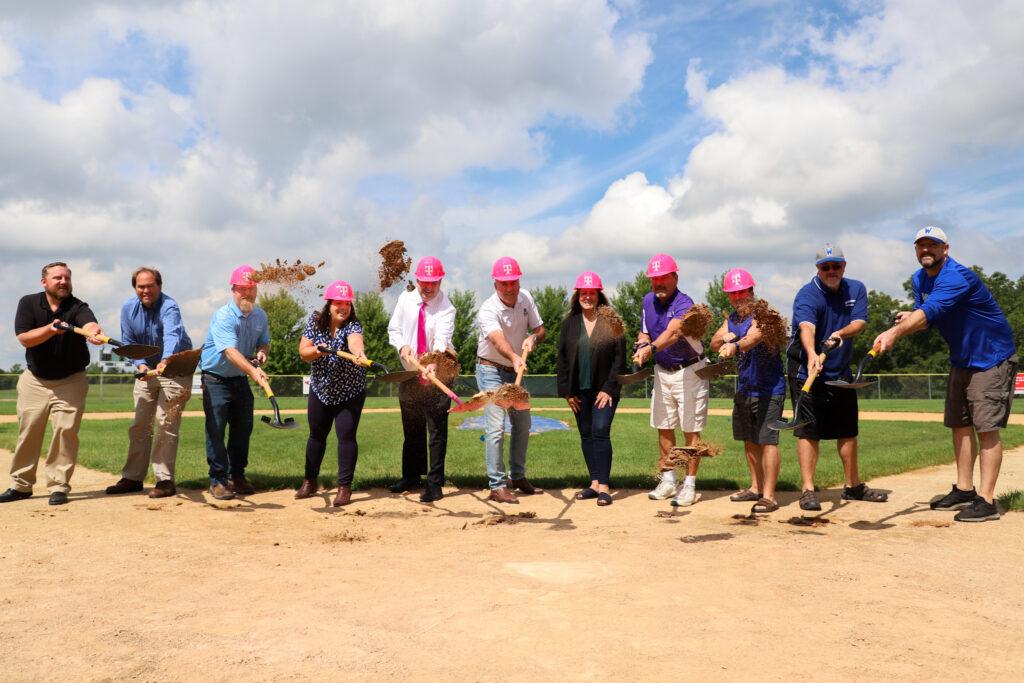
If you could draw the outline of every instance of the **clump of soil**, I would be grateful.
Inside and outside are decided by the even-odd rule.
[[[613,336],[617,338],[623,336],[625,332],[625,326],[623,321],[616,311],[609,305],[602,305],[597,308],[597,314],[607,322],[611,330]]]
[[[684,467],[689,464],[692,459],[706,457],[713,457],[720,454],[723,450],[721,446],[698,440],[696,444],[692,446],[677,446],[671,448],[665,461],[665,464],[675,469]]]
[[[300,259],[296,259],[294,263],[289,264],[288,260],[277,259],[272,263],[261,263],[259,269],[251,275],[251,281],[258,283],[276,284],[288,288],[295,286],[316,274],[318,269],[325,265],[323,260],[318,265],[304,264]]]
[[[827,525],[831,523],[829,519],[821,517],[815,517],[802,516],[798,517],[792,517],[786,520],[780,520],[780,523],[784,523],[797,526],[814,527],[818,527]]]
[[[379,285],[380,291],[384,291],[400,280],[402,280],[409,271],[412,263],[411,257],[407,256],[407,252],[403,240],[392,240],[384,245],[379,251],[382,260],[378,270]],[[413,285],[409,281],[409,286]]]
[[[717,533],[698,535],[690,535],[681,537],[680,541],[684,543],[698,543],[728,540],[734,538],[734,534],[726,532],[722,533]]]
[[[489,516],[472,523],[476,525],[491,526],[499,524],[515,524],[524,519],[531,519],[536,518],[537,513],[532,511],[526,511],[509,515],[504,513],[494,512],[490,513]]]
[[[441,352],[433,351],[422,355],[418,361],[424,366],[431,364],[436,364],[435,374],[440,381],[450,387],[461,372],[461,366],[456,357],[446,352]]]
[[[752,315],[762,335],[762,341],[772,353],[777,353],[787,342],[789,337],[788,332],[788,323],[780,314],[763,299],[757,299],[742,303],[736,308],[738,315],[745,320]]]
[[[520,385],[512,384],[504,384],[493,393],[492,399],[495,403],[502,402],[506,402],[510,404],[525,402],[529,401],[530,395],[528,391]]]
[[[950,527],[951,523],[948,521],[924,520],[912,520],[911,525],[915,527],[922,527],[943,528]]]
[[[689,309],[681,318],[682,332],[685,336],[698,339],[702,339],[706,334],[713,320],[713,316],[711,310],[707,305],[701,304],[696,304]]]
[[[335,543],[347,543],[364,542],[368,540],[365,534],[359,531],[353,531],[345,530],[341,532],[331,533],[326,533],[321,536],[321,542],[326,544]]]

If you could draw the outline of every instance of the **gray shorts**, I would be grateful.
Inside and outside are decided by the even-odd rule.
[[[777,445],[779,441],[779,432],[771,429],[768,426],[781,418],[785,396],[781,394],[772,396],[750,396],[738,393],[734,397],[734,404],[732,420],[734,441],[748,441],[758,445]]]
[[[978,433],[994,431],[1006,427],[1014,394],[1014,384],[1019,357],[1015,354],[992,368],[983,371],[971,369],[952,368],[948,376],[944,418],[944,425],[951,428],[973,426]]]

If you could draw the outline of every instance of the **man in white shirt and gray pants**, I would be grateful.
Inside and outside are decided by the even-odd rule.
[[[503,383],[514,383],[516,373],[526,365],[521,354],[532,351],[537,343],[544,339],[545,329],[535,302],[527,291],[520,291],[521,270],[518,263],[510,257],[502,257],[496,261],[492,269],[495,293],[482,304],[477,314],[478,339],[476,377],[479,391],[497,390]],[[525,471],[526,455],[531,419],[529,410],[508,409],[511,428],[509,457],[510,481],[506,477],[503,451],[505,410],[490,403],[485,409],[485,425],[486,463],[488,474],[489,500],[502,503],[519,503],[513,489],[528,495],[541,492],[527,480]]]
[[[429,467],[426,487],[420,497],[421,502],[432,502],[443,498],[444,466],[447,446],[449,398],[421,376],[400,384],[399,399],[404,436],[401,479],[388,488],[393,494],[419,489],[429,444]],[[440,289],[440,283],[445,273],[441,261],[433,256],[426,256],[418,262],[414,274],[417,284],[417,290],[404,292],[399,298],[388,325],[389,342],[397,351],[406,370],[416,369],[412,361],[431,351],[454,351],[451,344],[455,326],[456,309]],[[424,367],[429,373],[436,369],[432,363]]]

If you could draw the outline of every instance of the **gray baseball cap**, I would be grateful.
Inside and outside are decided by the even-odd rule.
[[[826,243],[824,247],[816,253],[816,265],[828,262],[846,262],[842,249],[836,246]]]
[[[916,234],[914,241],[915,243],[922,238],[927,238],[940,243],[946,244],[948,241],[946,234],[941,228],[933,226],[927,226],[920,229]]]

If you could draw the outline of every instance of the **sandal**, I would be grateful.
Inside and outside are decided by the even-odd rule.
[[[800,509],[806,511],[821,511],[821,505],[817,498],[816,494],[812,489],[807,491],[804,491],[800,498],[799,505]]]
[[[776,502],[766,498],[761,498],[752,506],[751,513],[770,513],[779,509],[779,506]]]
[[[745,490],[732,494],[729,498],[731,502],[755,502],[761,499],[761,495],[760,494],[749,489],[743,489]]]
[[[606,492],[600,492],[597,497],[597,506],[606,506],[611,505],[613,501],[611,495]]]
[[[856,486],[852,487],[843,487],[842,500],[857,500],[869,502],[887,502],[889,495],[885,492],[867,487],[865,483],[862,482]]]
[[[575,496],[575,500],[587,500],[591,499],[598,498],[599,494],[592,488],[588,487],[578,492]]]

